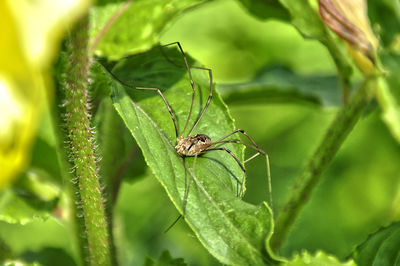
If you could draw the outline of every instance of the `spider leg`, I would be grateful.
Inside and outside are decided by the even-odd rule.
[[[179,215],[173,223],[171,223],[171,225],[167,227],[164,231],[164,233],[167,233],[180,219],[184,216],[180,215]]]
[[[180,219],[185,217],[187,203],[188,199],[189,191],[192,179],[190,175],[188,176],[190,176],[187,183],[186,182],[187,179],[185,179],[185,191],[183,199],[182,214],[180,214],[168,228],[164,230],[164,233],[167,233]],[[197,156],[198,155],[194,156],[193,167],[193,173],[195,169],[196,159],[197,161]]]
[[[221,150],[226,152],[231,155],[238,164],[242,170],[243,172],[243,176],[242,178],[239,192],[237,196],[240,197],[242,196],[243,191],[243,187],[246,174],[246,171],[243,165],[240,161],[232,152],[232,151],[224,147],[221,147],[217,148],[211,148],[206,150],[208,151],[212,151]]]
[[[210,103],[213,96],[213,81],[212,70],[208,68],[198,67],[194,67],[192,68],[200,69],[208,71],[209,78],[210,82],[209,85],[210,89],[210,93],[208,97],[207,101],[199,116],[194,124],[191,129],[189,133],[190,136],[199,123],[207,109]]]
[[[192,113],[194,102],[196,91],[194,82],[192,76],[191,69],[188,62],[185,54],[179,42],[174,42],[161,46],[160,48],[165,57],[168,61],[176,66],[181,67],[171,60],[168,57],[164,52],[161,47],[165,47],[173,45],[177,45],[183,57],[186,69],[187,69],[191,87],[193,92],[192,97],[192,99],[188,115],[184,128],[179,136],[180,137],[182,137],[187,128]]]
[[[184,216],[186,212],[186,207],[188,199],[189,191],[192,179],[190,175],[188,176],[190,176],[188,180],[187,185],[185,183],[185,192],[184,196],[183,201],[182,215]],[[193,174],[195,171],[195,167],[197,159],[197,155],[194,156],[193,165]]]
[[[213,143],[212,146],[218,144],[231,143],[240,144],[253,149],[257,151],[256,153],[244,161],[244,165],[245,164],[255,158],[260,154],[264,155],[265,159],[267,175],[268,189],[269,198],[269,202],[271,209],[273,209],[272,192],[272,180],[271,176],[270,167],[269,157],[267,153],[259,148],[255,143],[253,144],[246,143],[239,140],[220,140],[226,138],[238,132],[240,132],[239,129],[238,129],[229,134],[218,141]],[[247,136],[252,140],[247,134],[245,135]]]
[[[227,138],[237,133],[240,133],[247,137],[257,150],[262,151],[262,152],[259,153],[266,153],[261,150],[259,148],[255,141],[242,129],[237,129],[232,132],[220,138],[220,139],[213,143],[213,144],[217,144],[220,143]]]
[[[168,102],[162,92],[157,88],[148,88],[138,87],[134,87],[135,89],[142,90],[148,90],[157,91],[157,92],[160,96],[164,102],[169,112],[174,125],[176,136],[178,139],[178,130],[175,116]]]
[[[196,91],[194,82],[192,76],[191,69],[199,69],[207,71],[209,76],[210,83],[209,88],[210,86],[210,93],[206,103],[199,116],[194,124],[191,129],[188,135],[191,135],[194,130],[200,121],[208,107],[210,103],[212,98],[213,86],[213,81],[212,70],[208,68],[202,67],[193,66],[189,66],[186,56],[179,42],[174,42],[161,46],[164,47],[172,45],[177,45],[184,59],[186,69],[188,70],[188,75],[190,79],[190,83],[193,91],[191,105],[189,110],[188,117],[186,121],[185,126],[180,136],[181,137],[183,136],[185,131],[186,131],[192,113],[193,105],[194,107],[195,91]],[[165,53],[161,50],[165,56],[166,59],[171,63],[178,67],[183,67],[178,65],[167,57]]]
[[[122,85],[129,88],[133,89],[144,90],[156,91],[160,96],[164,102],[170,114],[174,125],[176,136],[178,139],[178,130],[176,120],[176,118],[168,102],[162,92],[157,88],[151,88],[137,87],[130,85],[126,83],[121,80],[113,73],[108,68],[104,67],[111,76]]]

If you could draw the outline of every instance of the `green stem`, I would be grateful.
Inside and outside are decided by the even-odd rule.
[[[364,109],[367,105],[372,96],[376,86],[376,78],[369,78],[351,99],[348,104],[344,105],[335,118],[319,146],[300,175],[295,181],[289,195],[288,199],[279,212],[276,221],[276,230],[272,240],[272,247],[277,251],[283,242],[291,226],[302,208],[307,202],[313,190],[319,181],[323,171],[325,170],[360,117]]]
[[[75,199],[76,209],[81,210],[83,214],[84,226],[78,226],[78,229],[85,230],[78,233],[87,239],[88,258],[84,258],[84,261],[88,261],[90,265],[111,265],[110,256],[110,239],[107,228],[107,222],[105,209],[102,196],[102,189],[100,185],[99,177],[90,119],[88,89],[88,81],[90,62],[88,54],[88,17],[86,16],[80,20],[72,31],[67,41],[68,61],[66,68],[66,80],[64,88],[65,100],[65,115],[67,135],[67,140],[70,151],[70,163],[72,164],[74,177],[73,184],[75,192],[78,192]]]
[[[353,72],[352,66],[350,64],[339,48],[337,42],[334,41],[331,35],[327,32],[325,35],[327,39],[322,42],[327,48],[335,64],[337,69],[341,87],[342,89],[343,101],[346,105],[350,97],[351,89],[352,85],[351,84],[351,76]]]
[[[66,114],[57,106],[62,106],[63,98],[60,90],[56,90],[55,104],[50,107],[52,111],[52,125],[54,133],[56,137],[57,154],[63,180],[69,181],[73,179],[73,175],[69,172],[72,167],[68,160],[68,149],[65,148],[64,140],[66,139],[66,131],[62,129],[59,125],[62,125],[63,122],[61,118]],[[77,265],[85,265],[85,258],[89,256],[88,250],[86,248],[88,245],[86,237],[82,237],[81,232],[85,232],[85,228],[82,210],[77,208],[73,202],[80,202],[79,190],[75,189],[75,186],[67,186],[69,196],[74,200],[71,200],[70,205],[71,216],[76,218],[69,223],[71,232],[75,237],[77,250],[77,259],[81,258]],[[50,97],[48,97],[49,104],[51,101]],[[61,77],[55,80],[61,80]]]

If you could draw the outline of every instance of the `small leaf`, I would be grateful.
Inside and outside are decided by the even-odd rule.
[[[264,19],[275,18],[283,20],[289,20],[289,14],[287,10],[277,1],[273,0],[239,0],[239,2],[241,2],[243,6],[247,8],[249,12],[256,16],[257,18]]]
[[[58,201],[61,191],[59,187],[51,182],[51,177],[49,177],[45,171],[38,169],[28,169],[18,180],[12,187],[7,188],[0,193],[0,220],[8,223],[12,223],[26,224],[30,222],[35,218],[47,219],[53,211]]]
[[[338,78],[333,76],[303,76],[295,74],[290,70],[284,67],[270,67],[261,70],[252,80],[244,83],[220,85],[218,87],[225,101],[229,103],[260,102],[267,103],[274,102],[303,101],[325,106],[337,106],[341,105],[341,98]]]
[[[356,264],[351,260],[348,261],[343,263],[341,262],[336,258],[330,255],[325,254],[321,251],[319,251],[314,255],[309,254],[309,253],[304,251],[300,254],[296,254],[293,259],[285,263],[282,264],[285,266],[322,266],[320,265],[329,266],[356,266]]]
[[[357,265],[362,266],[366,265],[371,266],[385,266],[398,265],[399,261],[400,253],[399,245],[400,247],[400,223],[397,222],[385,228],[382,228],[373,234],[363,243],[357,247],[353,254],[353,257],[357,264]]]
[[[18,223],[24,225],[32,221],[35,217],[45,219],[49,218],[49,213],[46,211],[39,211],[33,207],[29,205],[26,201],[16,195],[9,189],[6,189],[1,192],[0,197],[0,221],[2,221],[13,224]]]
[[[125,87],[115,80],[110,80],[113,100],[115,107],[141,148],[147,163],[166,191],[178,210],[182,213],[187,183],[191,181],[184,218],[209,252],[223,263],[233,265],[244,265],[249,264],[260,265],[266,262],[275,262],[273,255],[266,252],[265,241],[272,233],[272,221],[269,208],[264,204],[257,206],[246,203],[237,198],[238,188],[238,180],[241,180],[243,173],[238,165],[229,154],[219,151],[211,152],[197,158],[194,171],[194,158],[181,158],[175,151],[175,133],[170,115],[161,98],[154,91],[140,91]],[[179,131],[184,126],[191,101],[192,94],[186,70],[183,65],[174,61],[177,50],[169,50],[157,56],[152,49],[149,53],[127,58],[117,63],[112,70],[114,75],[130,85],[151,86],[159,86],[177,116]],[[214,97],[201,122],[193,134],[200,133],[206,134],[215,140],[234,130],[232,120],[218,94],[215,90]],[[198,95],[195,100],[194,113],[189,124],[193,125],[208,97],[209,91],[209,82],[205,71],[192,69]],[[231,144],[227,146],[238,158],[242,158],[242,147]],[[146,67],[154,70],[155,65],[160,65],[159,72],[144,71]],[[131,95],[135,102],[129,97],[127,91]],[[167,52],[168,58],[164,57]]]
[[[71,243],[75,241],[74,236],[68,228],[65,223],[60,223],[60,221],[51,215],[49,218],[44,221],[41,219],[33,219],[30,223],[25,225],[17,224],[11,224],[0,222],[0,233],[1,237],[13,253],[13,258],[21,258],[23,260],[22,256],[25,252],[34,251],[35,253],[41,250],[45,250],[50,247],[55,247],[64,250],[70,257],[77,256],[76,251]]]
[[[165,250],[160,256],[161,257],[157,260],[153,259],[154,258],[147,257],[144,265],[147,266],[185,266],[187,265],[182,258],[173,259],[169,251]]]
[[[146,0],[137,0],[132,2],[119,18],[114,22],[98,44],[95,53],[96,55],[108,57],[112,59],[118,59],[125,55],[143,51],[158,43],[159,37],[164,30],[169,27],[174,19],[188,8],[192,8],[202,3],[206,2],[206,0],[175,0],[171,1],[157,0],[150,1]],[[109,19],[118,9],[123,4],[110,4],[108,5],[93,7],[91,14],[91,18],[93,22],[93,26],[91,30],[91,35],[93,39],[102,29]]]

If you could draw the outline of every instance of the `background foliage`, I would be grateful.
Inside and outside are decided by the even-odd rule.
[[[316,40],[304,38],[290,22],[290,12],[280,4],[269,2],[267,8],[257,5],[258,1],[161,1],[137,0],[130,5],[99,42],[95,51],[96,56],[117,59],[124,55],[142,52],[156,45],[179,41],[184,49],[197,63],[212,68],[216,86],[227,106],[237,128],[244,128],[269,155],[271,163],[274,211],[281,207],[294,180],[317,146],[342,103],[342,93],[335,65],[325,46]],[[309,202],[300,214],[279,253],[283,257],[294,258],[291,265],[299,265],[310,256],[300,252],[305,250],[313,254],[320,250],[334,257],[319,253],[315,256],[315,262],[332,260],[332,266],[347,260],[354,250],[355,261],[365,266],[376,258],[386,258],[398,254],[398,250],[383,249],[380,254],[373,254],[374,246],[382,244],[381,237],[398,232],[398,224],[389,225],[399,219],[400,181],[400,152],[396,127],[396,117],[391,116],[374,101],[369,106],[328,168]],[[102,91],[102,79],[92,83],[94,125],[98,130],[99,153],[103,149],[114,154],[116,168],[100,168],[104,173],[122,180],[115,202],[114,224],[117,253],[121,265],[155,265],[156,261],[178,265],[183,262],[175,258],[182,257],[189,265],[219,265],[218,261],[207,251],[184,221],[179,221],[167,234],[162,233],[179,214],[162,187],[146,164],[129,131],[122,123],[109,102],[100,103],[100,99],[109,92]],[[31,151],[31,161],[15,184],[1,191],[0,206],[0,258],[20,258],[29,263],[36,261],[46,265],[63,260],[67,266],[76,263],[77,251],[67,222],[71,217],[67,207],[69,203],[65,184],[57,161],[55,136],[51,124],[51,112],[47,111],[43,116]],[[397,73],[399,66],[398,26],[400,17],[398,1],[368,0],[369,18],[382,46],[379,51],[384,69],[390,73]],[[247,164],[248,177],[245,201],[256,205],[268,200],[264,160],[258,159]],[[103,0],[90,9],[92,43],[108,19],[124,2]],[[155,102],[138,92],[140,106],[152,114],[158,125],[171,141],[175,140],[171,121],[163,119],[164,106],[158,110],[152,107]],[[389,74],[386,87],[397,102],[399,81],[398,75]],[[207,124],[214,118],[206,118],[204,129],[215,135],[219,126]],[[179,106],[181,91],[169,93],[170,100]],[[362,75],[353,67],[352,81],[355,85],[361,82]],[[106,143],[107,134],[117,137],[118,141]],[[226,108],[216,95],[219,108]],[[223,128],[234,128],[228,120]],[[188,106],[178,110],[183,115]],[[319,30],[313,29],[307,33],[314,34]],[[185,97],[190,97],[190,86]],[[107,121],[116,121],[113,127]],[[125,161],[132,162],[127,167]],[[378,233],[368,238],[370,233]],[[279,1],[287,4],[292,1]]]

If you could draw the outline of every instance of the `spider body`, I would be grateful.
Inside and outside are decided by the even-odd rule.
[[[181,156],[184,157],[191,157],[203,154],[204,153],[211,147],[213,143],[212,144],[211,138],[204,134],[197,134],[193,136],[183,137],[181,137],[177,139],[177,144],[175,147],[176,152]]]

